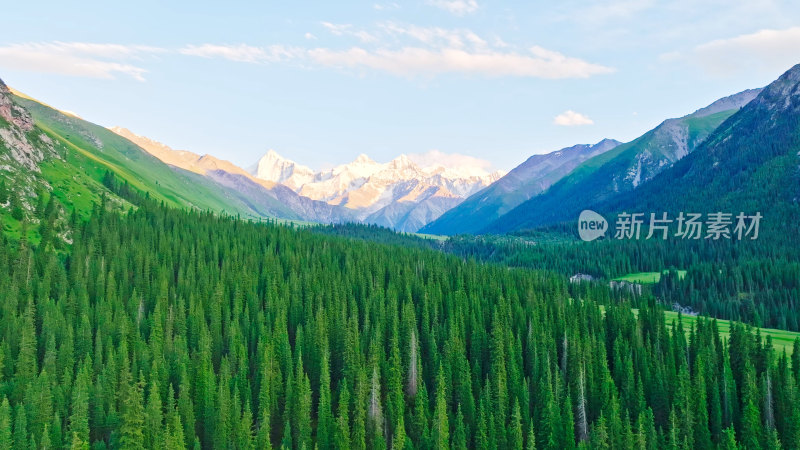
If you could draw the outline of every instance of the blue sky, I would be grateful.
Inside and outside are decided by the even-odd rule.
[[[84,1],[79,7],[59,1],[17,2],[3,7],[3,32],[0,36],[0,76],[7,84],[45,102],[105,126],[119,125],[177,148],[212,154],[248,167],[269,149],[314,168],[347,162],[363,152],[382,162],[404,153],[424,153],[431,150],[468,155],[490,161],[495,168],[510,169],[531,155],[579,143],[594,143],[606,137],[628,142],[666,118],[684,115],[723,96],[749,88],[763,86],[800,61],[800,3],[795,1],[684,0],[534,1],[445,0],[393,1],[374,0],[342,2],[228,2]]]

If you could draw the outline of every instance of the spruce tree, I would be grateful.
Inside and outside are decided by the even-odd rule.
[[[444,373],[442,366],[440,365],[436,384],[437,388],[435,402],[436,405],[434,415],[434,421],[432,429],[432,440],[435,449],[449,449],[449,424],[447,410],[447,397]]]
[[[143,376],[140,375],[139,381],[130,383],[127,387],[120,426],[120,448],[126,450],[136,450],[145,448],[144,441],[144,437],[145,411],[143,399],[143,391],[144,383]]]

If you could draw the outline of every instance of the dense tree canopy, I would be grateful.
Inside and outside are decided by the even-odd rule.
[[[644,301],[638,314],[600,287],[571,287],[563,276],[549,272],[482,264],[418,246],[393,246],[320,234],[313,231],[166,208],[141,198],[136,209],[122,215],[98,205],[87,223],[74,219],[69,248],[56,248],[50,238],[33,247],[25,240],[0,242],[0,447],[5,448],[403,448],[736,448],[800,447],[800,343],[792,356],[777,353],[752,330],[738,324],[724,340],[713,321],[699,321],[695,329],[667,328],[661,310]]]

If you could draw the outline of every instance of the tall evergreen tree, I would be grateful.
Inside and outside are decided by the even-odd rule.
[[[432,426],[433,442],[434,448],[439,449],[445,449],[449,448],[449,423],[447,409],[447,397],[444,373],[442,366],[440,365],[437,378],[436,404],[433,428]]]

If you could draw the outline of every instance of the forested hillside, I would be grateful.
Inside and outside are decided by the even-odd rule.
[[[555,271],[568,275],[580,272],[607,280],[633,272],[661,272],[672,268],[686,271],[683,277],[664,276],[652,292],[666,305],[678,304],[714,317],[745,321],[754,325],[800,330],[799,298],[800,294],[799,235],[795,232],[800,216],[800,170],[800,65],[796,65],[760,92],[757,97],[733,114],[718,127],[695,150],[635,189],[595,202],[582,202],[595,192],[591,189],[580,190],[581,207],[559,203],[548,206],[549,213],[561,217],[549,227],[517,232],[517,238],[460,238],[449,241],[447,248],[456,254],[510,265]],[[575,243],[575,220],[583,207],[589,207],[607,217],[613,229],[617,212],[666,214],[674,219],[681,213],[728,213],[732,217],[741,212],[761,215],[758,239],[733,240],[685,239],[673,234],[667,239],[620,241],[613,238],[613,230],[608,233],[609,241],[586,244]],[[539,236],[549,234],[564,235],[570,243],[543,243]],[[544,215],[536,215],[535,221],[546,223],[550,220]],[[599,157],[612,154],[624,145]]]
[[[569,286],[563,276],[480,264],[422,248],[395,247],[161,206],[108,179],[110,188],[140,206],[123,215],[98,204],[88,222],[74,221],[73,243],[63,255],[46,240],[36,246],[2,237],[0,250],[0,448],[560,448],[713,448],[798,448],[800,442],[800,342],[790,357],[773,351],[770,343],[742,326],[735,326],[726,342],[711,321],[699,321],[696,329],[666,328],[662,311],[645,305],[635,316],[627,303],[611,304],[607,289],[583,285]]]
[[[763,238],[756,241],[733,242],[726,240],[604,240],[586,243],[577,240],[573,224],[513,236],[453,237],[443,244],[443,250],[464,257],[511,266],[550,271],[569,276],[580,273],[590,275],[606,285],[610,279],[632,273],[683,270],[683,277],[664,276],[653,286],[652,293],[665,307],[671,308],[676,304],[707,316],[744,322],[761,327],[771,327],[795,331],[800,331],[800,267],[798,251],[800,244],[792,235],[779,240]]]
[[[421,229],[419,232],[444,235],[455,235],[469,233],[477,233],[501,216],[530,198],[540,194],[560,179],[566,176],[586,160],[615,148],[621,143],[612,139],[604,139],[593,145],[579,144],[546,154],[535,154],[488,187],[474,194],[464,201]]]
[[[681,160],[636,191],[622,194],[597,205],[598,211],[640,210],[645,211],[759,211],[764,215],[765,237],[795,243],[797,234],[789,231],[794,229],[800,217],[800,117],[800,63],[786,72],[762,91],[760,95],[714,131],[698,150]]]
[[[686,116],[676,119],[667,119],[658,126],[632,141],[618,146],[611,150],[586,161],[543,193],[521,204],[481,230],[490,233],[502,233],[533,228],[576,219],[581,210],[595,208],[597,204],[624,193],[637,194],[641,186],[677,162],[694,153],[710,136],[714,131],[730,117],[751,102],[762,90],[757,89],[744,91],[721,99]]]

